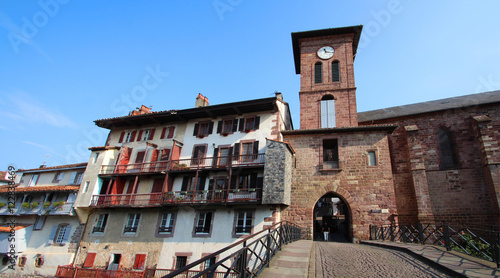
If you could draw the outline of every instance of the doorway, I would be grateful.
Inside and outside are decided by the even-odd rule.
[[[319,199],[315,205],[313,213],[313,239],[319,241],[348,242],[352,242],[352,235],[350,219],[350,209],[347,202],[340,196],[334,193],[327,193]],[[324,231],[329,231],[327,238],[325,239]]]

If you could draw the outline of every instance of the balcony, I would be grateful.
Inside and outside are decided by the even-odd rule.
[[[27,206],[29,207],[23,207],[21,203],[16,203],[14,207],[10,208],[6,205],[0,209],[0,215],[65,215],[74,216],[73,203],[67,202],[65,204],[59,205],[54,206],[54,205],[47,206],[45,207],[41,204],[35,207]]]
[[[101,168],[100,175],[119,175],[152,174],[164,172],[172,172],[196,170],[209,169],[218,169],[230,167],[253,167],[264,166],[265,160],[265,154],[254,154],[250,155],[228,156],[193,158],[175,160],[128,164],[118,165],[102,165]]]
[[[137,194],[119,194],[95,195],[92,197],[91,206],[96,207],[154,207],[162,205],[193,204],[217,204],[240,203],[260,203],[261,199],[261,188],[250,188],[248,189],[235,189],[192,191],[176,191],[161,193]]]
[[[257,154],[253,155],[225,156],[214,157],[194,158],[186,159],[172,160],[168,171],[180,171],[202,169],[214,169],[232,167],[247,167],[264,166],[265,160],[265,154]]]

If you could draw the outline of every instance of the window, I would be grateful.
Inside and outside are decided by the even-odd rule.
[[[334,169],[339,168],[338,147],[337,139],[325,139],[323,142],[323,169]]]
[[[207,148],[207,145],[195,145],[193,148],[192,158],[191,163],[192,165],[196,165],[200,164],[202,165],[204,164],[204,160]]]
[[[335,100],[333,96],[331,95],[326,95],[324,96],[323,96],[320,103],[321,103],[321,128],[331,128],[336,126],[335,119]]]
[[[90,181],[85,181],[84,188],[83,189],[83,193],[86,193],[87,192],[89,187]]]
[[[94,264],[95,258],[97,253],[87,253],[86,259],[85,260],[83,264],[83,268],[90,268],[94,266]]]
[[[219,160],[218,165],[222,166],[229,165],[231,157],[230,158],[230,154],[229,147],[224,147],[226,148],[219,148]]]
[[[194,128],[193,135],[194,136],[201,138],[207,136],[213,132],[213,122],[201,122],[196,124],[195,124]]]
[[[226,120],[222,120],[218,122],[217,131],[217,133],[219,133],[222,135],[227,135],[237,130],[238,122],[238,120],[236,119],[230,119]]]
[[[42,229],[46,219],[46,216],[37,216],[35,220],[35,222],[33,226],[33,230],[40,230]]]
[[[136,233],[137,231],[138,225],[139,227],[140,214],[129,214],[128,219],[126,225],[124,229],[124,233]]]
[[[181,191],[191,191],[196,190],[201,191],[199,190],[204,190],[206,178],[205,176],[199,175],[197,179],[196,180],[196,176],[187,176],[183,177],[182,185],[181,187]]]
[[[26,255],[24,255],[20,257],[19,258],[18,266],[20,267],[24,267],[26,263],[27,259]]]
[[[65,224],[60,224],[56,226],[53,226],[52,232],[51,232],[48,243],[50,245],[57,245],[64,246],[69,237],[71,229],[71,225],[67,224],[63,223]]]
[[[377,166],[377,162],[376,151],[369,151],[367,152],[368,160],[368,166]]]
[[[175,269],[179,269],[187,265],[187,256],[177,256],[176,259]]]
[[[322,83],[322,64],[321,62],[317,62],[314,66],[314,83]]]
[[[453,146],[451,139],[452,135],[452,133],[443,128],[440,128],[437,134],[440,154],[441,158],[441,162],[440,167],[442,169],[448,169],[457,167],[456,163],[456,159]]]
[[[175,127],[176,126],[171,126],[169,127],[164,127],[162,130],[161,136],[160,139],[164,139],[165,137],[169,139],[174,137]],[[168,130],[168,134],[167,132]]]
[[[206,236],[210,236],[212,220],[213,216],[213,212],[209,211],[205,211],[203,212],[199,212],[195,224],[195,229],[193,237],[194,236],[199,235]]]
[[[132,134],[132,132],[127,132],[125,138],[125,142],[131,142]]]
[[[64,176],[64,172],[57,172],[54,177],[53,181],[51,182],[56,183],[57,183],[61,181],[62,180]]]
[[[175,212],[165,212],[160,214],[159,222],[157,230],[157,234],[159,235],[163,235],[167,236],[173,234],[174,227],[176,214]]]
[[[140,151],[138,152],[137,152],[136,156],[135,163],[143,163],[145,155],[145,151]]]
[[[333,61],[332,64],[332,82],[339,82],[340,80],[340,76],[339,61]]]
[[[10,260],[9,256],[8,255],[4,255],[2,258],[2,265],[7,265]]]
[[[39,174],[33,174],[30,178],[30,179],[28,183],[28,187],[36,185],[37,182],[39,177]]]
[[[213,258],[210,258],[206,260],[205,259],[204,265],[204,269],[208,269],[211,266],[216,263],[216,257],[211,257]]]
[[[92,233],[103,233],[107,224],[108,214],[100,214],[97,219],[96,223],[92,230]]]
[[[145,262],[146,258],[146,254],[136,254],[134,262],[133,269],[142,270],[144,269]]]
[[[251,211],[236,211],[235,214],[235,218],[234,231],[233,236],[237,236],[245,234],[250,234],[252,230],[253,218],[253,212]]]
[[[82,172],[74,172],[70,178],[70,182],[73,184],[80,184],[82,180],[83,176],[84,173]]]
[[[35,258],[35,267],[40,268],[44,263],[44,258],[42,254],[37,254]]]
[[[98,152],[96,152],[93,156],[93,158],[92,163],[95,164],[96,163],[100,153]]]
[[[244,189],[257,188],[257,187],[258,180],[257,173],[247,173],[243,172],[238,175],[233,175],[231,179],[231,189]]]
[[[243,142],[239,145],[241,145],[241,150],[240,152],[241,156],[241,160],[246,162],[255,160],[257,158],[259,147],[259,142],[257,141],[252,141],[248,142]]]

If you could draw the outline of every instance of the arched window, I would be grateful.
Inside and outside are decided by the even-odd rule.
[[[340,76],[339,61],[333,61],[332,64],[332,82],[339,82],[340,80]]]
[[[439,128],[437,135],[441,160],[440,168],[443,169],[455,168],[457,165],[457,163],[451,140],[451,136],[452,136],[451,132],[450,132],[443,128]]]
[[[323,96],[320,103],[321,103],[321,128],[329,128],[334,127],[336,126],[335,119],[335,100],[333,96],[331,95],[327,95]]]
[[[322,83],[322,64],[321,62],[317,62],[314,67],[314,71],[315,83]]]

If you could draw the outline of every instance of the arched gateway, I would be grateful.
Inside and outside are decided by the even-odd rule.
[[[331,192],[320,197],[313,208],[313,239],[322,241],[325,240],[323,231],[329,231],[328,241],[343,242],[352,242],[352,222],[350,209],[349,205],[342,196]]]

